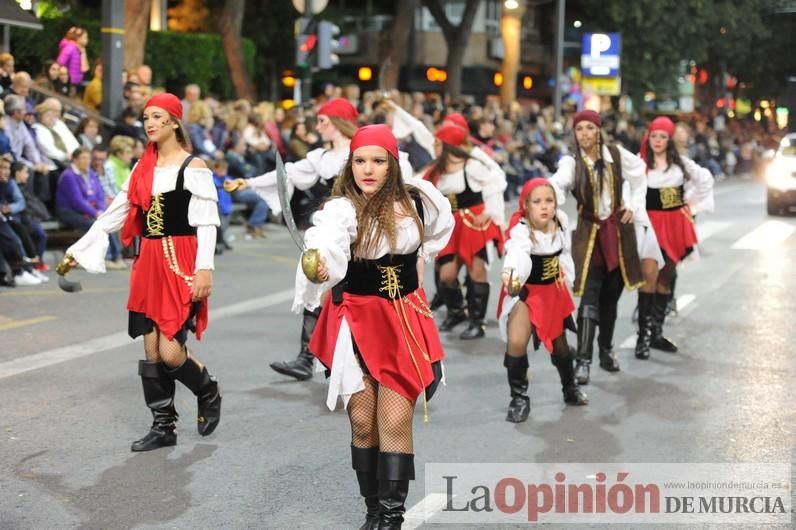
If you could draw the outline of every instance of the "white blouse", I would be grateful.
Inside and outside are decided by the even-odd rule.
[[[507,186],[505,172],[488,155],[478,148],[472,148],[471,156],[465,164],[464,168],[453,172],[440,175],[437,184],[439,191],[445,195],[462,193],[465,189],[465,173],[470,190],[474,192],[481,192],[484,200],[486,211],[497,225],[502,227],[506,225],[505,214],[505,207],[503,193]]]
[[[347,198],[337,198],[327,202],[322,209],[317,211],[312,218],[313,226],[307,230],[304,237],[307,248],[317,248],[324,259],[329,275],[329,280],[318,285],[308,281],[299,264],[296,273],[293,311],[299,314],[304,307],[312,311],[319,306],[321,294],[342,280],[346,276],[348,262],[351,258],[350,248],[357,236],[357,222],[355,209]],[[402,218],[397,225],[396,246],[393,253],[404,254],[411,253],[420,246],[419,254],[429,263],[447,244],[455,224],[449,201],[429,182],[419,179],[409,178],[405,183],[419,190],[424,212],[423,218],[424,230],[422,243],[415,223],[411,217]],[[369,259],[377,259],[391,252],[386,237],[381,239],[374,255],[365,257]]]
[[[505,256],[503,262],[503,271],[513,270],[514,277],[524,284],[530,276],[532,269],[531,254],[544,255],[554,254],[560,250],[559,261],[567,285],[572,289],[575,273],[574,262],[572,258],[567,233],[568,220],[566,214],[559,209],[556,214],[563,228],[551,233],[547,233],[533,229],[523,220],[512,228],[508,239],[505,244]],[[530,238],[532,231],[535,242]]]
[[[190,225],[197,228],[197,251],[195,270],[214,270],[214,256],[216,237],[216,227],[220,225],[217,202],[218,197],[211,170],[204,168],[195,168],[187,167],[184,173],[184,188],[192,193],[188,209],[188,221]],[[97,219],[88,232],[67,250],[81,266],[91,273],[105,273],[105,258],[108,247],[108,234],[119,231],[123,225],[130,207],[127,194],[129,178],[107,209]],[[155,167],[152,194],[164,193],[175,190],[180,165],[173,165],[164,167]]]
[[[692,215],[701,212],[710,213],[714,212],[714,204],[713,191],[714,179],[709,170],[700,166],[690,159],[685,157],[681,157],[683,163],[690,178],[685,180],[682,169],[677,165],[673,164],[664,170],[650,169],[647,175],[649,188],[658,188],[684,186],[684,202],[689,205]]]
[[[627,185],[623,190],[623,200],[625,207],[633,212],[634,222],[648,225],[648,217],[646,211],[646,193],[647,187],[646,166],[643,160],[620,146],[617,146],[621,157],[621,168],[622,176]],[[559,206],[565,203],[568,194],[574,187],[576,183],[576,161],[570,154],[560,160],[557,172],[548,179],[556,187],[557,201]],[[606,171],[599,203],[599,218],[605,220],[611,213],[611,191],[607,185],[608,177]],[[613,158],[607,146],[602,147],[602,158],[607,163],[613,163]],[[583,158],[587,163],[591,162],[585,154],[581,153]]]

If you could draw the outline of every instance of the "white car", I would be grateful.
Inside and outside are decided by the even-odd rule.
[[[796,133],[790,133],[782,139],[773,160],[766,171],[767,191],[767,210],[769,215],[775,215],[787,213],[789,209],[796,206]]]

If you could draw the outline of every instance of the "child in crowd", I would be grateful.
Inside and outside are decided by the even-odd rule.
[[[235,181],[228,174],[228,163],[223,159],[219,160],[215,160],[212,164],[214,181],[218,194],[218,207],[221,224],[218,228],[218,233],[215,254],[222,254],[224,250],[230,250],[233,248],[227,243],[225,234],[229,226],[232,210],[232,198],[230,194],[223,186],[226,181]]]

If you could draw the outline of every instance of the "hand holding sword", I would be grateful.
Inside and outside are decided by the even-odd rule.
[[[311,249],[307,248],[303,238],[296,224],[292,211],[290,203],[290,196],[287,183],[288,177],[281,156],[277,152],[276,159],[276,164],[278,197],[282,210],[284,219],[289,232],[295,243],[302,252],[301,263],[302,270],[307,278],[314,283],[323,283],[329,279],[328,271],[325,262],[318,249]]]
[[[78,266],[77,262],[71,254],[66,253],[63,259],[56,267],[56,272],[58,276],[58,284],[60,288],[66,292],[73,293],[78,292],[82,290],[82,284],[79,282],[67,281],[66,276],[70,271]]]
[[[521,290],[522,286],[518,278],[514,277],[514,269],[507,269],[502,272],[503,279],[503,283],[507,293],[509,296],[514,297],[518,296]]]

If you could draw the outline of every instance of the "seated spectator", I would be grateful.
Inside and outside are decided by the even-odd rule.
[[[226,153],[225,157],[229,167],[229,174],[234,178],[251,178],[258,175],[257,168],[251,164],[246,160],[247,144],[242,137],[237,139],[231,147]]]
[[[46,272],[50,270],[49,266],[43,262],[44,253],[46,249],[47,235],[41,225],[42,222],[50,220],[52,218],[50,213],[43,202],[30,191],[27,185],[30,175],[29,167],[20,162],[13,162],[11,166],[11,177],[17,184],[20,189],[25,200],[26,206],[21,216],[21,222],[28,230],[32,238],[37,250],[37,254],[42,260],[36,269],[42,272]]]
[[[308,151],[311,150],[318,140],[318,137],[308,130],[306,122],[302,121],[298,121],[293,127],[291,133],[288,145],[288,161],[296,161],[305,158]]]
[[[115,195],[123,186],[130,176],[134,151],[135,142],[132,138],[125,136],[114,136],[111,140],[109,146],[109,153],[107,162],[104,167],[105,173],[105,178],[109,181],[113,182],[113,187],[116,191]]]
[[[44,155],[48,170],[63,169],[67,166],[71,158],[70,154],[81,145],[71,131],[61,119],[62,105],[56,98],[47,98],[35,108],[40,120],[32,126],[36,135],[36,140],[39,147],[40,153]]]
[[[222,159],[216,160],[212,163],[213,171],[213,176],[218,195],[218,204],[219,214],[221,222],[218,228],[217,240],[215,254],[222,254],[224,250],[231,250],[232,248],[228,243],[226,237],[226,231],[229,227],[233,204],[231,196],[224,187],[225,181],[235,181],[228,174],[228,165],[226,161]]]
[[[102,102],[102,65],[101,60],[97,60],[94,70],[94,74],[90,82],[86,86],[83,96],[83,103],[89,108],[95,110],[99,110]]]
[[[191,105],[195,102],[199,100],[201,94],[201,90],[199,86],[195,84],[190,84],[185,87],[185,98],[181,101],[183,109],[183,116],[187,116],[189,114]]]
[[[112,133],[111,136],[121,135],[130,137],[134,139],[145,139],[145,135],[142,123],[139,121],[140,112],[128,105],[122,112],[116,121],[117,124]]]
[[[8,223],[6,217],[0,212],[0,258],[0,285],[10,287],[40,285],[43,281],[33,274],[34,269],[25,257],[20,241]],[[5,266],[6,262],[11,270],[12,276],[11,280],[5,276]]]
[[[42,72],[36,81],[39,85],[53,92],[55,92],[65,97],[69,96],[70,87],[68,79],[68,70],[64,69],[66,76],[66,81],[64,84],[60,79],[61,71],[62,67],[56,61],[46,61]]]
[[[36,103],[30,93],[30,89],[32,84],[31,76],[26,72],[20,71],[13,74],[12,79],[12,84],[8,91],[11,94],[21,96],[24,98],[25,104],[25,109],[27,113],[32,113]]]
[[[86,52],[86,46],[88,42],[88,33],[84,28],[73,26],[67,32],[65,36],[59,43],[59,52],[56,62],[60,65],[65,66],[68,70],[68,77],[69,82],[74,89],[71,93],[75,94],[77,89],[83,82],[84,74],[88,72],[90,68]]]
[[[139,80],[141,92],[142,96],[144,100],[148,100],[152,95],[152,70],[148,65],[142,64],[137,68],[137,72]]]
[[[4,106],[2,100],[0,100],[0,156],[8,154],[13,158],[10,140],[8,136],[5,131],[6,125],[6,118],[4,110]]]
[[[25,163],[34,173],[34,177],[29,185],[37,196],[46,203],[51,197],[47,173],[48,169],[37,146],[24,121],[26,111],[25,98],[16,94],[5,97],[5,108],[7,115],[5,131],[9,138],[14,159]]]
[[[102,137],[99,132],[100,130],[100,123],[96,118],[90,117],[85,117],[80,123],[77,128],[76,133],[81,146],[91,149],[102,143]]]
[[[251,114],[248,123],[243,131],[243,137],[246,142],[248,149],[248,159],[254,164],[257,169],[258,174],[262,174],[275,168],[275,154],[271,151],[272,143],[265,131],[261,121],[257,114]]]
[[[80,147],[73,152],[72,163],[59,177],[56,196],[56,217],[64,224],[83,233],[87,232],[95,220],[105,209],[106,205],[103,191],[97,175],[90,167],[91,161],[90,153],[87,149]]]
[[[13,56],[9,53],[0,53],[0,94],[4,95],[10,89],[15,68],[15,61]]]
[[[267,203],[251,188],[239,190],[232,193],[232,199],[233,203],[237,203],[244,204],[251,212],[246,222],[246,239],[259,238],[265,238],[266,234],[264,227],[267,221],[270,209]]]
[[[33,236],[22,222],[22,215],[26,208],[25,200],[16,182],[11,179],[11,161],[6,158],[0,158],[0,212],[23,246],[24,256],[28,258],[28,263],[37,266],[41,264],[41,256],[33,240]],[[32,274],[41,280],[48,281],[47,277],[34,268]]]
[[[190,106],[190,110],[186,120],[187,130],[193,150],[193,154],[207,160],[218,159],[223,158],[223,152],[219,150],[212,140],[210,131],[213,125],[213,118],[212,113],[208,104],[201,100],[195,102]]]

